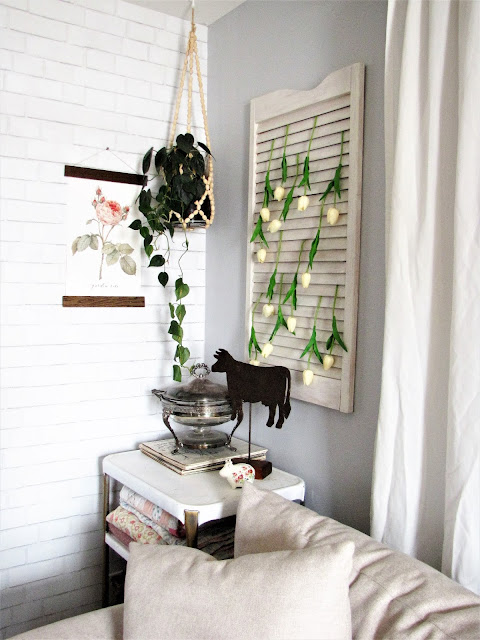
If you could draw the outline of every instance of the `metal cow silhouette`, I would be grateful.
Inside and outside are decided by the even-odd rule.
[[[255,403],[259,402],[269,407],[268,428],[273,425],[277,405],[280,413],[275,428],[282,428],[284,421],[289,415],[291,410],[290,399],[291,375],[288,369],[280,366],[266,367],[258,367],[235,360],[226,350],[220,349],[213,355],[217,360],[212,367],[212,371],[219,372],[226,372],[228,391],[233,410],[231,420],[237,418],[237,422],[231,434],[230,438],[243,419],[243,402]]]

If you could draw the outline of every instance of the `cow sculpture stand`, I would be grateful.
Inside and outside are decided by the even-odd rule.
[[[273,426],[277,407],[279,413],[276,428],[282,428],[284,421],[289,415],[291,410],[290,399],[291,375],[288,369],[280,366],[266,367],[258,367],[235,360],[225,349],[219,349],[214,355],[217,361],[212,365],[212,372],[226,372],[228,392],[233,411],[231,418],[237,422],[229,437],[227,444],[230,444],[233,434],[243,420],[243,402],[255,403],[260,402],[269,408],[269,415],[266,425],[269,427]]]

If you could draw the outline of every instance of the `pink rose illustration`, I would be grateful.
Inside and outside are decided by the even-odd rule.
[[[96,214],[98,219],[104,224],[113,226],[119,223],[123,219],[124,213],[120,205],[115,201],[110,200],[106,200],[96,205]]]

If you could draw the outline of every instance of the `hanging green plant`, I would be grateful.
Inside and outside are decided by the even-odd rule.
[[[286,127],[286,131],[284,140],[283,153],[281,164],[282,177],[280,185],[277,186],[274,192],[274,196],[276,200],[280,202],[283,198],[285,194],[285,189],[283,185],[286,183],[288,171],[288,168],[286,156],[286,147],[288,138],[289,126],[287,123]]]
[[[300,357],[303,358],[308,352],[309,354],[307,368],[303,373],[303,378],[304,384],[308,386],[313,381],[313,373],[310,368],[311,359],[313,354],[317,357],[321,364],[323,364],[323,360],[317,344],[316,327],[317,318],[322,299],[322,296],[319,296],[314,316],[312,331],[311,336],[305,348]]]
[[[312,130],[308,146],[307,154],[304,161],[303,176],[301,181],[298,187],[304,187],[304,195],[300,197],[298,201],[297,208],[300,211],[304,211],[308,208],[309,204],[309,199],[307,195],[306,196],[307,190],[311,190],[310,181],[309,182],[310,172],[309,168],[310,156],[310,152],[314,134],[316,127],[318,116],[315,116]]]
[[[348,350],[344,343],[342,338],[337,328],[337,324],[335,314],[335,310],[338,292],[339,285],[336,286],[333,305],[332,310],[332,333],[329,337],[326,343],[326,351],[328,352],[323,358],[323,364],[324,370],[328,370],[333,366],[334,362],[334,358],[332,355],[332,351],[336,342],[346,353]]]
[[[295,177],[294,182],[287,195],[283,208],[282,212],[280,216],[285,221],[287,217],[292,201],[293,203],[294,192],[298,178],[299,174],[299,154],[297,154],[296,159],[296,173]]]
[[[176,228],[171,218],[175,212],[183,221],[191,215],[200,199],[204,196],[206,187],[205,172],[205,158],[200,149],[210,156],[210,150],[200,141],[196,147],[192,134],[177,135],[175,146],[169,149],[163,147],[154,153],[153,147],[148,150],[142,161],[142,167],[145,177],[145,185],[139,194],[138,207],[145,219],[136,219],[130,224],[130,228],[137,230],[143,239],[144,250],[149,260],[148,267],[156,267],[162,269],[158,275],[158,281],[164,288],[169,283],[169,275],[166,270],[171,254],[171,240],[174,236]],[[189,369],[186,364],[190,356],[190,350],[183,345],[183,331],[182,324],[186,311],[183,299],[189,294],[189,286],[184,282],[181,260],[188,250],[189,246],[184,225],[181,226],[185,236],[183,244],[184,250],[179,260],[180,277],[175,282],[176,303],[170,305],[171,322],[168,331],[177,345],[174,357],[173,379],[180,382],[182,378],[181,368]],[[152,159],[161,182],[156,194],[147,186],[147,175],[151,169]],[[210,198],[202,202],[206,212],[210,212]]]

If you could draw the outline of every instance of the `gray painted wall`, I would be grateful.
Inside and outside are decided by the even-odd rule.
[[[304,477],[307,488],[306,504],[313,510],[368,532],[373,454],[380,390],[384,313],[384,161],[383,138],[383,85],[386,9],[385,1],[342,1],[324,2],[254,1],[247,2],[209,28],[208,98],[209,122],[216,173],[216,217],[214,226],[207,232],[206,291],[206,358],[209,363],[217,347],[227,348],[237,360],[244,357],[249,129],[249,102],[253,98],[278,89],[308,90],[316,86],[332,71],[359,61],[366,63],[366,96],[361,260],[355,412],[348,415],[299,401],[292,401],[292,414],[281,431],[265,427],[267,415],[266,407],[254,406],[253,441],[269,447],[269,459],[278,467]],[[246,419],[237,432],[243,438],[249,437]],[[226,382],[219,373],[216,381]]]

